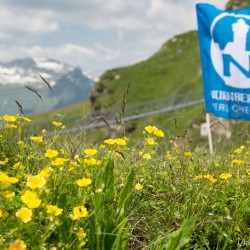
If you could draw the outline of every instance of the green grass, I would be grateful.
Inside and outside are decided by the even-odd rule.
[[[56,127],[53,136],[31,137],[24,136],[25,122],[22,117],[4,117],[0,132],[0,249],[25,249],[24,244],[30,249],[96,249],[104,250],[145,249],[248,249],[250,245],[249,231],[250,217],[249,185],[250,181],[250,142],[244,139],[239,145],[233,142],[229,145],[222,141],[215,144],[215,153],[211,156],[205,151],[196,153],[192,149],[192,134],[184,133],[176,137],[169,132],[171,122],[167,120],[161,124],[149,122],[153,126],[140,127],[139,139],[127,138],[118,138],[102,141],[102,143],[87,142],[84,138],[85,134],[59,137],[60,127]],[[26,216],[20,213],[25,210],[33,213]],[[55,206],[53,211],[49,205]]]

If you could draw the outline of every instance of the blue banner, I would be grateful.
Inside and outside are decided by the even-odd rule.
[[[204,88],[205,106],[207,113],[213,113],[216,117],[250,120],[250,8],[246,8],[238,10],[228,11],[222,11],[211,5],[207,4],[196,4],[198,23],[198,31]]]

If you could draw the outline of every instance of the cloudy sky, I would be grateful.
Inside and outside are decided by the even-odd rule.
[[[203,1],[197,0],[0,0],[0,61],[5,62],[17,58],[21,58],[29,56],[42,56],[56,59],[74,66],[78,66],[91,71],[94,75],[98,75],[106,70],[114,67],[125,66],[147,58],[159,49],[163,43],[173,36],[196,28],[195,4],[199,2],[204,2],[213,4],[219,8],[224,9],[227,0],[207,0]]]

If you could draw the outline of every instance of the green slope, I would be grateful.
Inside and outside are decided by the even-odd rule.
[[[250,0],[229,0],[226,6],[226,9],[232,10],[237,9],[243,8],[249,6],[250,4]]]
[[[197,36],[197,32],[193,31],[175,37],[165,43],[159,51],[147,60],[128,67],[113,69],[108,71],[102,75],[99,81],[95,84],[95,88],[91,95],[91,102],[93,110],[110,107],[116,107],[120,105],[122,101],[124,92],[127,87],[129,82],[131,83],[126,102],[130,104],[168,96],[173,96],[193,90],[202,88],[201,81],[200,63],[199,56],[199,49]]]

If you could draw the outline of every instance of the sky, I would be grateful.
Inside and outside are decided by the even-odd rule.
[[[146,59],[160,49],[161,45],[169,39],[178,34],[197,29],[195,7],[196,3],[204,2],[212,4],[221,9],[225,8],[227,0],[208,0],[204,1],[196,0],[0,0],[0,62],[7,62],[17,58],[34,57],[46,57],[58,60],[73,66],[78,66],[96,76],[100,75],[106,70],[117,67],[127,66]]]

